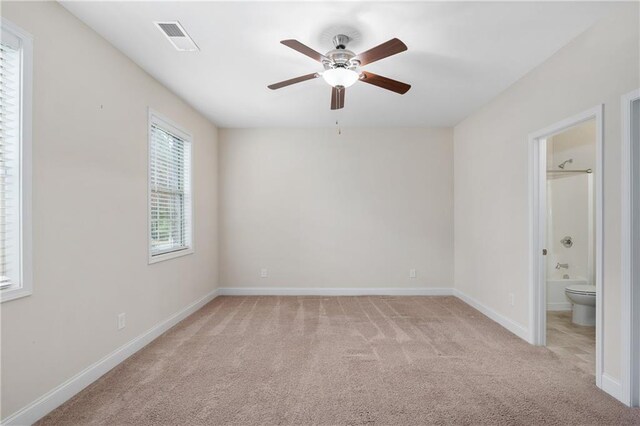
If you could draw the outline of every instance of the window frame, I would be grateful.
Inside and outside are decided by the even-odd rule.
[[[194,253],[194,230],[195,226],[194,215],[194,187],[193,176],[194,142],[192,134],[181,127],[169,119],[150,108],[148,110],[148,127],[147,180],[147,191],[148,189],[147,204],[148,214],[147,219],[148,223],[147,232],[148,265],[184,256],[189,255]],[[152,254],[152,240],[151,197],[152,193],[151,182],[151,160],[152,126],[155,126],[182,139],[185,143],[189,145],[190,152],[188,165],[189,169],[188,174],[185,174],[185,178],[189,179],[189,183],[190,191],[187,204],[189,213],[187,217],[189,223],[187,237],[188,244],[186,248],[166,253]]]
[[[20,270],[20,281],[17,285],[0,290],[0,303],[24,297],[33,294],[32,247],[32,107],[33,85],[33,36],[2,16],[0,23],[2,33],[6,32],[20,41],[21,48],[20,55],[20,63],[21,67],[19,95],[20,112],[19,137],[20,166],[19,185],[19,215],[20,219],[19,230],[20,250],[19,254]]]

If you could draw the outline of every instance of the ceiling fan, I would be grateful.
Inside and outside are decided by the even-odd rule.
[[[344,108],[345,89],[360,81],[401,94],[405,93],[412,87],[408,84],[404,83],[363,70],[359,70],[360,67],[407,50],[407,46],[399,39],[394,38],[371,49],[357,55],[346,48],[350,38],[345,35],[340,34],[333,37],[334,49],[323,55],[298,41],[292,39],[280,41],[282,44],[303,54],[321,63],[324,67],[324,71],[309,74],[276,83],[268,86],[268,88],[274,90],[294,84],[321,77],[332,87],[331,102],[331,110]]]

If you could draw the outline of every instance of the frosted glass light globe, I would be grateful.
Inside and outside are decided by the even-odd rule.
[[[359,78],[359,74],[355,71],[349,69],[341,68],[335,68],[324,71],[322,75],[325,81],[330,85],[334,87],[341,86],[346,88],[352,86]]]

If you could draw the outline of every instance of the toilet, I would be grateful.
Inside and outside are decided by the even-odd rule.
[[[595,326],[596,287],[593,285],[583,285],[578,284],[574,285],[571,285],[565,288],[565,293],[572,303],[572,322],[575,324],[585,326]]]

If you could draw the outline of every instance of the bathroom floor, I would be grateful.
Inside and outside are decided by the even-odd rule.
[[[561,358],[577,367],[586,373],[590,374],[595,376],[595,327],[581,326],[573,324],[571,320],[572,315],[571,311],[547,311],[547,348],[555,353]]]

